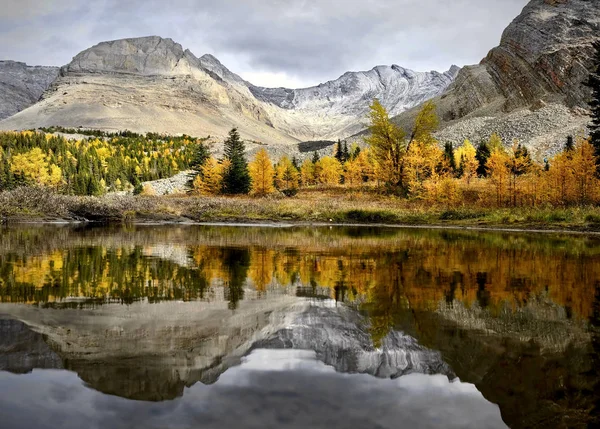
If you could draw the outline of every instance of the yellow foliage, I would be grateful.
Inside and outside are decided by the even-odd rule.
[[[476,150],[469,140],[465,140],[462,146],[458,147],[455,151],[455,162],[459,169],[462,173],[462,178],[468,185],[471,181],[477,174],[478,162],[476,158]]]
[[[194,190],[198,193],[204,195],[216,195],[221,193],[223,184],[223,176],[225,171],[228,167],[229,161],[218,162],[214,157],[210,157],[204,164],[201,169],[200,173],[193,181]]]
[[[54,187],[59,187],[62,183],[62,172],[61,168],[54,164],[50,164],[50,170],[46,185]]]
[[[370,124],[369,129],[370,135],[364,139],[365,143],[369,145],[373,154],[373,158],[375,162],[375,170],[378,178],[392,186],[396,186],[401,183],[402,179],[403,160],[406,150],[405,134],[403,130],[393,123],[392,123],[386,110],[376,98],[371,105],[369,114]]]
[[[301,181],[303,186],[308,186],[316,184],[315,173],[315,166],[311,160],[307,159],[302,163],[300,169]]]
[[[316,164],[317,177],[317,181],[322,184],[329,185],[335,185],[340,183],[341,176],[343,172],[343,168],[340,162],[336,158],[329,156],[325,156],[319,160]]]
[[[280,159],[275,169],[275,186],[280,190],[293,189],[297,189],[299,186],[299,182],[300,176],[298,172],[288,157],[285,156]]]
[[[359,185],[363,183],[363,174],[361,166],[357,158],[353,160],[350,160],[345,163],[344,168],[345,169],[344,176],[344,183],[347,185]]]
[[[45,185],[49,184],[50,176],[49,166],[46,160],[46,156],[40,148],[35,148],[23,154],[13,155],[10,169],[13,173],[22,175],[27,181],[41,185]]]
[[[502,149],[495,149],[489,157],[486,165],[492,185],[494,186],[496,203],[499,206],[504,205],[507,200],[509,179],[510,173],[508,165],[509,160],[507,155]]]
[[[154,188],[149,184],[145,184],[141,193],[141,195],[148,196],[155,196],[156,194],[156,192]]]
[[[264,148],[257,152],[252,162],[249,163],[249,170],[252,181],[251,190],[251,195],[262,196],[267,195],[275,191],[273,181],[275,172],[270,159],[265,149]]]
[[[421,197],[424,190],[423,182],[432,177],[435,173],[436,167],[439,163],[443,153],[437,145],[416,141],[411,144],[406,157],[404,173],[409,192],[412,197]]]
[[[413,132],[410,139],[411,143],[415,141],[421,142],[423,144],[435,144],[438,142],[434,139],[433,134],[439,126],[439,119],[436,113],[436,105],[431,101],[427,101],[422,108],[416,117]]]

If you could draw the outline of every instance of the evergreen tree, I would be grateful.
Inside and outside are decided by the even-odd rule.
[[[351,159],[357,159],[361,152],[361,149],[357,144],[353,151],[351,155]]]
[[[345,162],[351,159],[350,153],[348,148],[347,141],[344,141],[343,154],[343,162]]]
[[[455,158],[454,153],[454,149],[452,143],[448,142],[445,145],[444,150],[443,157],[446,161],[448,164],[450,168],[452,173],[454,173],[457,171],[457,167]]]
[[[594,58],[594,70],[590,73],[587,85],[592,91],[592,96],[590,104],[592,120],[589,127],[590,129],[591,143],[594,147],[596,156],[600,156],[600,41],[596,41],[593,45],[596,51]],[[600,171],[600,158],[598,158],[598,167]]]
[[[207,147],[203,142],[199,142],[194,152],[192,161],[190,165],[193,169],[198,170],[203,166],[206,161],[210,156],[209,151]]]
[[[300,171],[300,166],[298,160],[296,156],[293,156],[292,159],[292,164],[297,171]]]
[[[343,157],[343,150],[341,141],[338,138],[338,140],[335,153],[335,158],[341,163],[343,163],[344,162]]]
[[[489,158],[491,154],[490,150],[486,142],[482,142],[477,149],[476,154],[476,159],[478,163],[477,175],[481,177],[487,177],[487,170],[486,165]]]
[[[568,136],[565,144],[564,151],[567,152],[572,152],[574,149],[574,140],[572,136]]]
[[[225,159],[229,161],[229,166],[225,172],[223,179],[223,191],[227,194],[245,194],[249,193],[251,185],[251,180],[246,159],[244,155],[245,151],[245,146],[239,135],[238,130],[234,128],[229,132],[229,136],[225,143]]]
[[[313,154],[312,159],[312,163],[315,164],[319,161],[320,158],[319,155],[318,151],[314,151]]]

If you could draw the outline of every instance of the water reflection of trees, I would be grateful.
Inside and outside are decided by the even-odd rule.
[[[16,302],[55,302],[73,298],[82,298],[97,302],[113,301],[127,303],[146,298],[150,301],[211,299],[210,289],[222,285],[225,289],[224,294],[234,307],[242,299],[245,288],[256,289],[258,297],[272,290],[293,285],[324,287],[330,289],[330,298],[365,303],[378,321],[376,329],[385,332],[386,319],[390,325],[395,308],[435,309],[441,301],[451,305],[455,300],[469,308],[475,305],[497,316],[508,308],[526,308],[543,297],[549,304],[544,317],[555,317],[560,310],[568,317],[583,319],[591,316],[595,282],[600,278],[600,251],[594,241],[551,237],[544,239],[518,235],[389,230],[381,238],[371,233],[364,235],[336,229],[298,230],[224,228],[174,229],[150,229],[73,231],[65,228],[47,233],[50,244],[55,238],[56,246],[46,249],[37,238],[45,229],[4,231],[0,248],[0,300]],[[29,241],[39,244],[40,249],[29,248]]]

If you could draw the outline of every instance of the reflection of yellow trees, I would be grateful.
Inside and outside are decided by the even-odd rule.
[[[266,249],[253,249],[250,253],[250,260],[249,277],[252,281],[258,291],[265,291],[273,279],[274,266],[273,261],[273,252]]]
[[[542,294],[577,318],[587,318],[591,314],[595,287],[600,278],[600,256],[591,243],[548,239],[530,242],[527,237],[495,234],[474,236],[448,232],[442,233],[395,232],[389,237],[353,237],[316,231],[274,231],[269,234],[251,230],[229,237],[227,230],[207,231],[200,236],[192,236],[184,247],[183,260],[156,257],[157,251],[150,245],[142,247],[131,245],[111,249],[104,246],[68,248],[34,256],[0,255],[0,301],[34,302],[55,301],[70,297],[129,301],[146,297],[151,300],[204,298],[207,287],[221,285],[227,288],[234,282],[236,288],[253,287],[262,292],[297,284],[329,288],[331,298],[360,301],[372,313],[374,337],[384,332],[400,309],[435,310],[441,301],[457,300],[468,306],[478,305],[496,312],[507,307],[521,307]],[[234,248],[241,249],[246,262],[238,268],[230,266],[238,260]],[[240,282],[242,274],[250,281]],[[192,244],[202,240],[207,244]],[[269,242],[280,243],[270,247]]]

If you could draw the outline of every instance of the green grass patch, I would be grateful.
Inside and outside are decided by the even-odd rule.
[[[394,213],[390,211],[382,210],[369,210],[356,209],[345,212],[345,217],[347,221],[362,223],[396,223],[400,220],[398,216]]]

